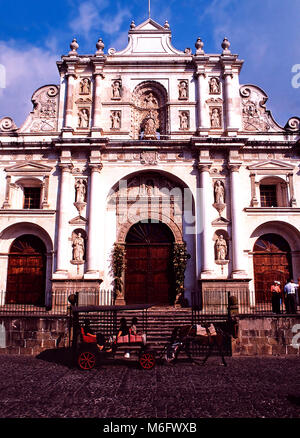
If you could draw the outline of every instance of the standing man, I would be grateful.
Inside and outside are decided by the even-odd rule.
[[[287,283],[284,288],[284,292],[286,305],[286,313],[290,314],[297,313],[296,296],[297,285],[294,283],[293,279],[290,279]]]

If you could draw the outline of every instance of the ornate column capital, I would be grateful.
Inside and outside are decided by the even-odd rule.
[[[71,172],[73,168],[73,164],[71,163],[58,163],[58,167],[60,168],[62,172],[66,172],[71,173]]]
[[[96,172],[101,173],[101,172],[103,168],[103,164],[101,163],[91,163],[90,162],[89,167],[91,171],[91,173],[95,173]]]
[[[212,162],[201,163],[201,162],[197,164],[197,167],[200,172],[209,172],[211,168]]]
[[[239,172],[240,166],[241,168],[242,163],[228,163],[227,168],[228,166],[228,168],[231,173],[235,172]]]

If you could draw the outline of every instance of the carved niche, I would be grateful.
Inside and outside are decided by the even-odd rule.
[[[133,92],[132,103],[132,123],[131,136],[135,139],[154,140],[165,137],[167,129],[167,109],[166,105],[167,101],[167,93],[164,87],[156,82],[153,81],[149,82],[144,82],[138,85]]]

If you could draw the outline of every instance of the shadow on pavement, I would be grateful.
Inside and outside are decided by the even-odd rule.
[[[72,355],[72,351],[68,348],[57,348],[55,349],[48,349],[43,351],[36,356],[37,359],[66,366],[73,369],[74,365]]]

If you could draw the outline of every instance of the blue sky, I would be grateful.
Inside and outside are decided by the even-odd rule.
[[[196,38],[201,37],[205,44],[204,49],[207,53],[221,53],[221,41],[226,36],[231,43],[231,51],[245,61],[241,75],[241,84],[252,83],[262,87],[269,97],[267,104],[277,122],[283,126],[292,115],[300,115],[300,88],[292,88],[292,66],[300,63],[300,0],[151,0],[151,17],[162,25],[167,18],[172,32],[172,42],[175,47],[182,50],[189,46],[193,51]],[[137,25],[148,17],[148,0],[80,0],[54,0],[50,3],[36,0],[18,1],[8,1],[0,0],[1,7],[0,28],[0,64],[4,65],[6,70],[6,88],[0,88],[0,117],[11,116],[19,127],[32,109],[31,97],[36,88],[46,84],[59,82],[56,63],[62,54],[67,54],[72,37],[76,37],[80,46],[78,51],[82,54],[93,54],[98,37],[103,37],[106,52],[111,46],[119,50],[127,46],[127,34],[132,18]]]

